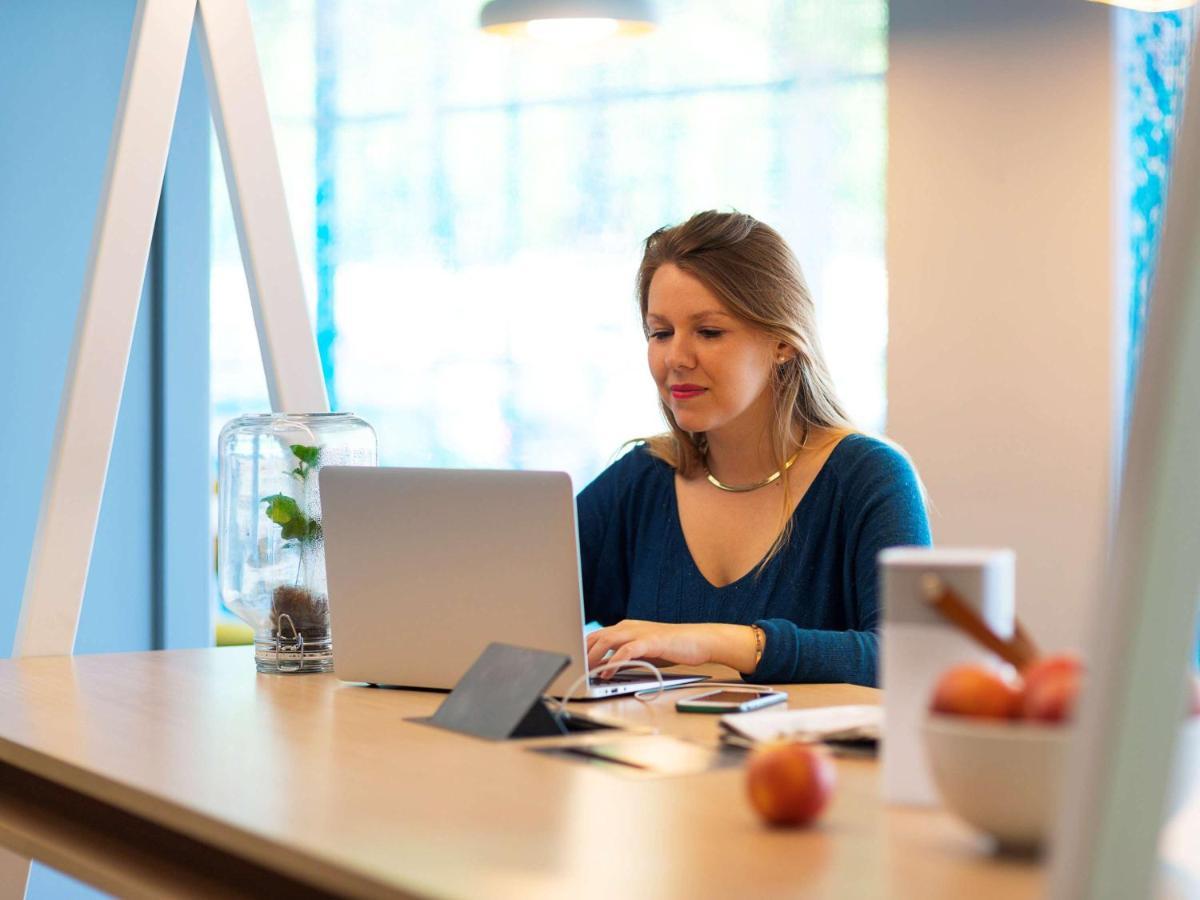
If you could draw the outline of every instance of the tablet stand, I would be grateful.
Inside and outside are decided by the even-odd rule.
[[[492,740],[560,735],[565,732],[544,704],[543,695],[557,676],[568,666],[570,659],[566,655],[492,642],[472,665],[432,717],[414,720],[449,730]]]

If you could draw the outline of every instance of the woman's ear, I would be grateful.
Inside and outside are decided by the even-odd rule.
[[[796,357],[797,353],[796,349],[790,345],[783,342],[778,342],[775,349],[774,357],[777,364],[781,365],[791,361]]]

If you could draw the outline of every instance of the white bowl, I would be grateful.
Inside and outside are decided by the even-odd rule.
[[[976,828],[994,837],[1003,848],[1026,851],[1037,848],[1053,823],[1057,807],[1060,776],[1070,736],[1069,727],[936,715],[929,715],[923,731],[932,776],[946,807]]]
[[[1037,849],[1054,826],[1066,756],[1072,729],[1068,726],[976,719],[934,714],[926,718],[924,737],[932,774],[945,806],[975,828],[995,838],[1002,848],[1024,852]],[[1168,787],[1167,812],[1168,819],[1185,806],[1200,780],[1200,718],[1192,717],[1182,728],[1177,751],[1177,761]]]

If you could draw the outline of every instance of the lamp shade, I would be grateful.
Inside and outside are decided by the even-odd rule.
[[[1178,10],[1194,6],[1198,0],[1091,0],[1099,3],[1144,12],[1162,12]]]
[[[586,33],[598,36],[610,34],[641,34],[653,30],[657,23],[657,13],[651,0],[490,0],[480,11],[480,26],[488,32],[511,35],[550,35],[563,34],[578,35]]]

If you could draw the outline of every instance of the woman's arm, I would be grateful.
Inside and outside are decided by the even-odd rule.
[[[718,623],[670,624],[630,619],[588,634],[588,663],[593,668],[604,662],[643,660],[659,665],[698,665],[715,661],[739,671],[747,681],[762,683],[802,682],[875,684],[877,637],[873,631],[844,631],[804,629],[783,618],[756,622],[762,637],[756,636],[752,626]],[[762,661],[755,664],[761,646]],[[599,676],[609,679],[613,670]],[[610,649],[613,656],[604,659]]]
[[[627,610],[630,579],[630,540],[631,524],[628,495],[635,488],[639,472],[646,466],[645,451],[639,446],[632,449],[597,476],[576,498],[582,588],[586,621],[597,621],[606,625],[621,621]]]
[[[800,628],[787,619],[767,619],[755,623],[764,630],[765,638],[763,657],[759,665],[745,676],[746,680],[758,683],[846,683],[877,686],[878,635],[875,629],[841,631]]]
[[[644,660],[660,666],[677,664],[696,665],[713,662],[729,666],[744,674],[754,671],[762,641],[762,632],[756,635],[754,626],[718,623],[676,624],[627,619],[613,626],[590,633],[587,638],[588,664],[593,668],[604,662],[614,663],[630,660]],[[615,670],[600,675],[602,679],[610,678]],[[604,656],[611,650],[613,655],[605,661]]]
[[[878,680],[878,630],[881,622],[877,555],[884,549],[895,546],[929,546],[931,538],[922,488],[912,465],[900,451],[882,443],[866,455],[845,485],[844,509],[847,517],[846,558],[850,567],[848,582],[853,591],[854,622],[852,630],[830,630],[803,628],[782,617],[755,622],[767,635],[760,665],[748,676],[748,680],[767,683],[796,682],[843,682],[875,686]]]

